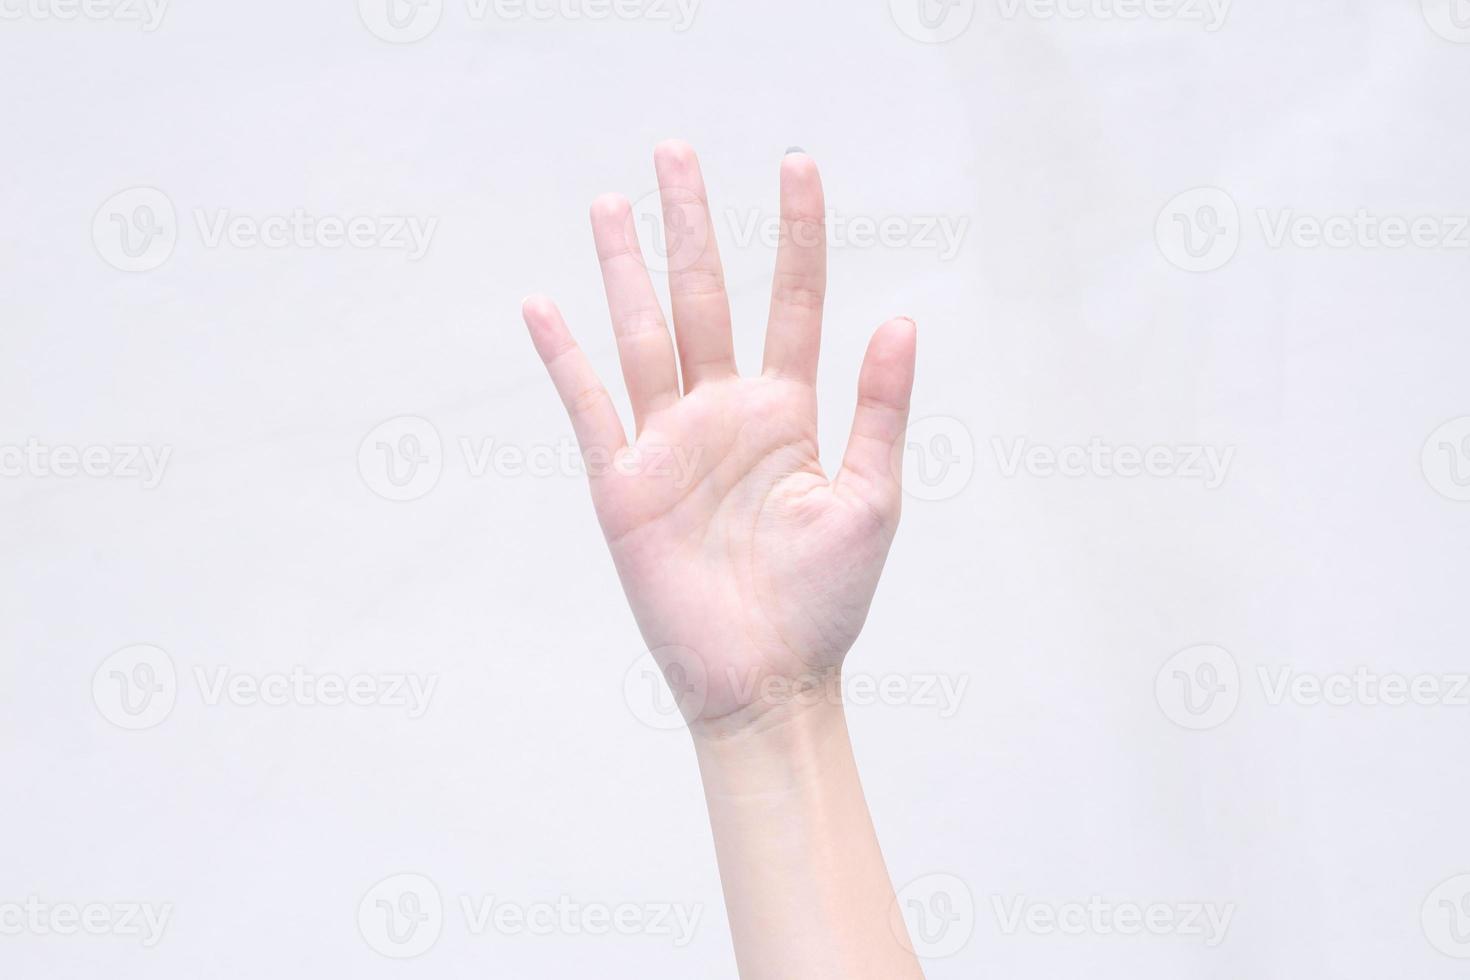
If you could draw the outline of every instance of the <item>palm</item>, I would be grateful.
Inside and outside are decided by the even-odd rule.
[[[773,676],[796,679],[838,664],[858,634],[892,531],[861,499],[836,491],[819,465],[810,391],[795,383],[761,379],[738,379],[704,387],[652,419],[640,438],[645,472],[613,473],[593,491],[610,546],[646,641],[667,662],[697,654],[699,666],[683,663],[686,673],[696,672],[701,712],[715,718],[751,702]]]
[[[764,373],[743,379],[734,370],[728,311],[697,162],[683,144],[663,144],[656,157],[667,220],[697,230],[690,255],[672,256],[671,288],[685,391],[680,394],[672,349],[642,263],[626,201],[606,197],[593,206],[593,223],[639,435],[630,447],[608,399],[551,304],[531,299],[526,306],[527,323],[569,409],[585,454],[596,448],[607,465],[591,467],[594,503],[642,635],[670,677],[690,720],[707,721],[757,709],[837,668],[862,627],[897,522],[899,497],[895,459],[906,416],[913,352],[912,323],[894,320],[876,335],[864,365],[852,441],[838,477],[829,481],[818,460],[814,375],[826,267],[821,188],[808,157],[788,157],[782,180],[782,237]]]

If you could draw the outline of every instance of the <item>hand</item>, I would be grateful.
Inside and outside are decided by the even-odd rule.
[[[681,142],[665,142],[654,151],[670,251],[670,290],[683,392],[673,344],[641,254],[630,204],[618,195],[601,196],[592,206],[592,225],[637,434],[631,447],[610,398],[550,300],[530,297],[523,310],[532,338],[569,413],[588,466],[595,507],[635,618],[696,733],[743,728],[779,704],[801,703],[795,691],[828,692],[863,624],[899,519],[901,455],[914,370],[916,327],[908,318],[891,319],[874,333],[860,373],[857,410],[842,467],[830,480],[819,463],[815,387],[826,276],[825,204],[816,165],[804,152],[788,154],[781,167],[781,231],[762,373],[741,378],[734,363],[730,310],[700,168],[692,150]]]

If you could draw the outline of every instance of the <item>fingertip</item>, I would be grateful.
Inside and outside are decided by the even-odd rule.
[[[911,342],[916,341],[917,331],[917,321],[913,318],[905,315],[892,318],[880,329],[887,329]]]
[[[781,167],[781,174],[783,182],[789,182],[795,184],[807,183],[819,180],[819,170],[815,160],[804,151],[798,150],[788,153],[783,157]]]
[[[591,204],[589,211],[592,222],[595,226],[600,224],[620,222],[627,213],[631,211],[631,204],[623,194],[611,192],[598,195]]]
[[[532,294],[527,296],[522,300],[521,307],[523,317],[528,324],[543,322],[555,316],[556,310],[555,305],[550,298],[542,294]]]
[[[888,320],[876,330],[870,342],[870,351],[889,353],[911,359],[916,348],[917,334],[917,323],[912,317],[900,316]]]
[[[870,340],[859,377],[859,389],[866,397],[899,408],[907,406],[915,372],[916,350],[916,324],[910,317],[897,317],[886,322],[877,329]]]
[[[782,162],[780,177],[780,197],[783,217],[813,224],[825,223],[825,207],[823,186],[815,160],[805,153],[785,155]]]
[[[655,145],[654,158],[656,169],[662,171],[691,168],[697,165],[697,155],[692,145],[681,139],[666,139]]]
[[[543,361],[550,361],[571,343],[559,310],[551,299],[541,294],[531,294],[522,301],[522,314],[535,348]]]

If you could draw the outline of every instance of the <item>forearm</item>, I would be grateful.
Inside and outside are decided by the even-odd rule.
[[[776,708],[741,726],[704,725],[695,728],[695,744],[704,785],[741,980],[810,980],[866,978],[897,980],[923,977],[894,909],[894,894],[862,791],[840,699],[840,679],[835,673],[825,694]]]
[[[747,980],[912,980],[923,977],[908,946],[857,774],[839,697],[772,705],[744,683],[804,684],[809,664],[839,664],[860,632],[899,519],[901,459],[914,376],[917,334],[911,317],[891,318],[873,333],[858,378],[857,408],[842,466],[829,478],[819,459],[816,383],[826,277],[825,199],[815,162],[799,149],[788,153],[780,167],[780,236],[761,374],[742,378],[736,368],[730,310],[706,191],[696,156],[686,144],[668,140],[654,152],[667,241],[680,244],[668,258],[675,331],[670,336],[638,244],[638,222],[627,199],[607,194],[595,201],[590,216],[636,432],[631,444],[614,404],[553,303],[531,296],[522,306],[533,341],[572,419],[584,457],[638,464],[588,468],[598,517],[640,629],[680,697],[693,687],[698,705],[681,703],[697,747],[741,974]],[[834,669],[822,679],[834,696],[841,688]],[[671,470],[657,461],[670,454],[682,462]]]

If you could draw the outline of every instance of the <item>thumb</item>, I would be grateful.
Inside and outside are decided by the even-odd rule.
[[[873,334],[860,371],[857,406],[849,441],[837,480],[839,487],[857,495],[881,514],[892,514],[896,518],[901,500],[902,449],[908,420],[916,357],[916,324],[911,318],[902,317],[888,320]]]

